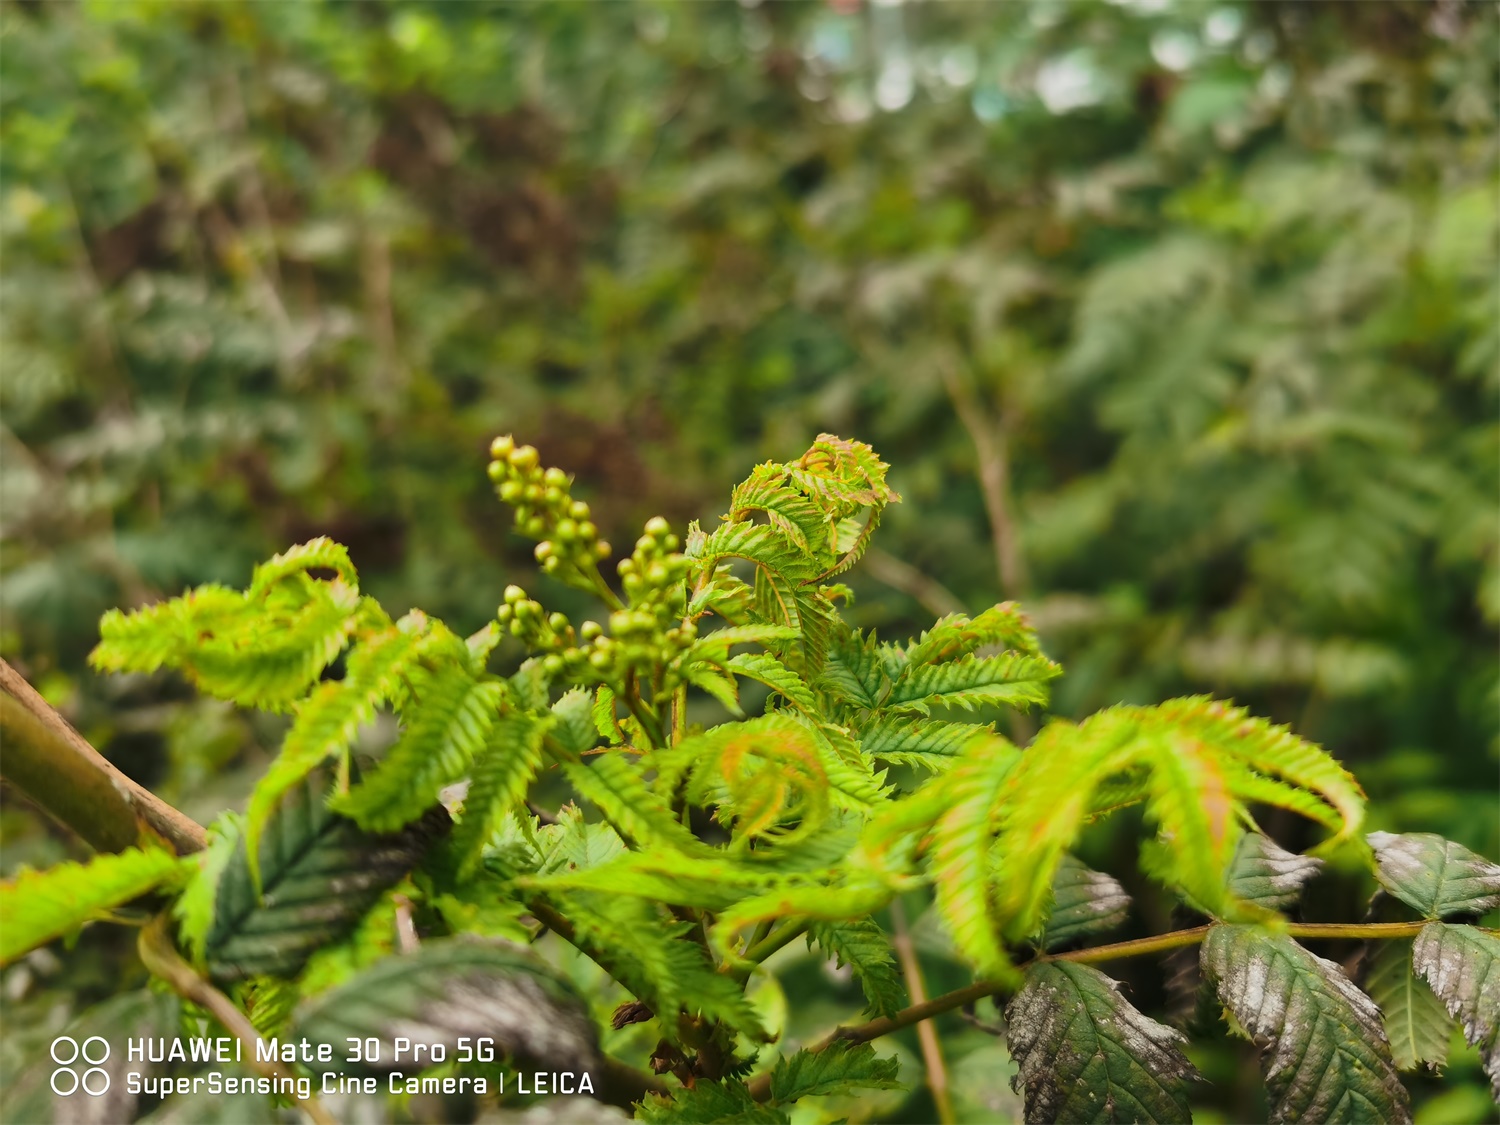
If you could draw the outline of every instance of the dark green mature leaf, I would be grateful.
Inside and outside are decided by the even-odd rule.
[[[1295,905],[1305,884],[1317,875],[1323,865],[1322,859],[1289,852],[1261,833],[1249,833],[1240,840],[1230,866],[1228,886],[1231,893],[1247,902],[1272,910],[1284,911]]]
[[[1025,1121],[1030,1122],[1190,1122],[1187,1090],[1197,1073],[1178,1048],[1185,1040],[1178,1032],[1143,1015],[1122,998],[1116,981],[1085,965],[1058,961],[1035,964],[1026,971],[1024,986],[1006,1008],[1008,1045],[1019,1069],[1013,1085],[1025,1097]]]
[[[883,1089],[902,1088],[897,1078],[900,1067],[896,1058],[879,1059],[870,1044],[840,1040],[817,1052],[804,1050],[778,1060],[771,1077],[770,1089],[772,1101],[779,1103],[789,1103],[799,1098],[850,1093],[857,1089]]]
[[[1410,1070],[1423,1063],[1438,1067],[1446,1061],[1453,1022],[1443,1005],[1425,981],[1413,973],[1413,940],[1406,939],[1380,942],[1372,954],[1364,988],[1380,1009],[1395,1063],[1401,1070]]]
[[[1111,876],[1091,869],[1071,855],[1064,855],[1060,863],[1053,884],[1053,903],[1041,940],[1043,948],[1054,949],[1083,937],[1108,932],[1125,922],[1131,900],[1121,884]]]
[[[813,921],[808,928],[808,940],[836,959],[837,964],[850,966],[864,993],[869,1011],[880,1016],[892,1016],[907,1004],[907,995],[889,940],[879,924],[870,918],[842,921]]]
[[[5,964],[36,947],[71,931],[179,876],[183,869],[181,859],[161,846],[144,849],[130,848],[117,854],[101,854],[84,863],[66,862],[42,871],[23,869],[12,879],[0,883],[0,964]]]
[[[258,844],[261,894],[257,895],[243,838],[238,839],[217,883],[211,924],[202,939],[209,973],[215,980],[230,981],[257,975],[289,976],[295,974],[318,948],[338,940],[353,928],[382,892],[412,868],[433,837],[446,829],[449,817],[440,807],[398,833],[373,836],[328,808],[324,801],[329,779],[320,771],[284,794],[266,822]],[[198,878],[213,878],[207,868]]]
[[[699,1082],[691,1089],[676,1090],[671,1098],[656,1094],[649,1094],[637,1111],[635,1120],[653,1125],[755,1125],[784,1125],[789,1119],[783,1109],[755,1102],[744,1084],[733,1078],[720,1082]]]
[[[345,1060],[346,1038],[375,1038],[382,1042],[380,1061],[362,1064],[363,1072],[382,1073],[408,1065],[394,1058],[393,1041],[398,1035],[431,1046],[444,1045],[450,1058],[456,1057],[458,1039],[490,1036],[512,1063],[598,1074],[599,1057],[595,1030],[585,1001],[567,983],[522,947],[500,942],[448,938],[424,943],[417,952],[386,958],[300,1010],[294,1021],[295,1033],[317,1043],[333,1044],[335,1061],[322,1069],[354,1070]]]
[[[1250,925],[1219,925],[1212,928],[1200,951],[1203,971],[1213,981],[1223,1004],[1257,1041],[1270,1044],[1261,1061],[1272,1096],[1272,1122],[1410,1122],[1409,1097],[1398,1076],[1375,1003],[1351,983],[1336,963],[1317,957],[1290,939]]]
[[[1367,836],[1377,858],[1377,877],[1386,891],[1433,920],[1461,913],[1480,915],[1500,905],[1500,865],[1492,863],[1461,845],[1431,833],[1394,834],[1377,831]]]
[[[1500,937],[1474,926],[1433,923],[1423,928],[1413,943],[1413,967],[1425,980],[1453,1017],[1462,1025],[1466,1040],[1480,1049],[1483,1065],[1491,1080],[1491,1095],[1500,1103]]]

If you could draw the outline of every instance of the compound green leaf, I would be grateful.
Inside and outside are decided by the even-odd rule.
[[[1348,979],[1337,964],[1311,954],[1289,938],[1247,925],[1216,925],[1211,930],[1201,949],[1201,964],[1223,1004],[1255,1040],[1268,1046],[1261,1059],[1272,1101],[1271,1122],[1410,1122],[1409,1096],[1399,1078],[1376,1005]]]
[[[1482,915],[1500,905],[1500,865],[1492,863],[1461,845],[1430,833],[1394,834],[1376,831],[1367,837],[1377,860],[1377,878],[1386,891],[1432,920],[1458,914]]]
[[[891,1016],[907,1005],[908,998],[888,936],[872,918],[814,921],[809,924],[807,940],[835,959],[837,965],[849,965],[864,992],[867,1010],[877,1016]]]
[[[1041,939],[1043,949],[1054,949],[1085,937],[1108,932],[1120,926],[1126,920],[1131,900],[1122,885],[1110,875],[1091,869],[1071,855],[1063,855],[1053,882],[1053,903]]]
[[[321,684],[297,707],[296,716],[274,763],[253,789],[247,810],[245,830],[252,858],[252,876],[259,877],[255,869],[256,843],[266,821],[283,794],[329,757],[346,755],[361,726],[373,719],[377,708],[397,694],[417,655],[418,637],[394,627],[359,643],[349,658],[345,679]]]
[[[1289,852],[1261,833],[1247,833],[1240,840],[1229,870],[1228,887],[1231,894],[1244,901],[1270,910],[1286,911],[1296,904],[1306,883],[1316,876],[1323,866],[1322,859]]]
[[[549,733],[570,754],[581,755],[594,748],[598,743],[600,737],[594,720],[592,695],[586,688],[573,688],[566,692],[552,705],[551,712],[555,720]]]
[[[1434,922],[1422,928],[1413,944],[1413,965],[1448,1011],[1462,1026],[1466,1040],[1480,1050],[1483,1066],[1491,1081],[1491,1096],[1500,1104],[1500,936],[1470,925],[1454,925]]]
[[[866,726],[859,734],[860,747],[866,755],[894,764],[918,766],[935,773],[943,772],[952,766],[973,739],[981,735],[994,733],[993,724],[974,724],[896,716],[880,718]]]
[[[42,871],[24,869],[14,878],[0,883],[0,964],[5,964],[48,941],[71,932],[181,875],[183,862],[173,853],[161,847],[129,848],[117,854],[99,854],[86,863],[64,862]]]
[[[1006,704],[1019,708],[1045,703],[1049,697],[1048,683],[1061,674],[1061,667],[1044,657],[1009,652],[985,658],[971,654],[954,661],[938,664],[909,665],[893,686],[883,705],[893,710],[909,710],[925,714],[931,707],[954,707],[969,709],[987,705]]]
[[[989,608],[973,619],[962,613],[951,614],[942,618],[913,645],[907,649],[908,662],[913,665],[951,661],[974,652],[982,647],[994,645],[1032,655],[1039,655],[1040,651],[1036,635],[1017,603],[1007,602]]]
[[[404,733],[373,772],[350,791],[335,798],[334,807],[366,829],[379,832],[395,830],[421,816],[438,801],[440,789],[462,777],[486,743],[505,695],[505,685],[496,681],[475,681],[466,668],[446,663],[434,669],[414,669],[411,676],[411,697],[403,710]]]
[[[469,788],[464,801],[464,813],[453,833],[453,848],[459,859],[460,877],[471,875],[480,864],[487,844],[505,816],[525,799],[528,787],[544,760],[543,737],[549,726],[548,721],[528,714],[513,714],[500,717],[492,726],[487,744],[471,769]]]
[[[658,1094],[649,1094],[637,1110],[635,1120],[652,1125],[753,1125],[784,1125],[790,1119],[782,1108],[757,1103],[743,1083],[734,1078],[720,1082],[699,1081],[690,1089],[678,1089],[669,1097]]]
[[[212,923],[202,940],[209,975],[219,981],[231,981],[259,975],[294,976],[318,948],[338,941],[352,929],[380,895],[413,867],[433,837],[447,828],[448,816],[440,809],[395,835],[371,835],[330,809],[324,801],[328,778],[316,773],[300,785],[284,793],[268,819],[258,844],[261,894],[257,895],[243,836],[229,845],[233,848],[217,882]]]
[[[879,1058],[870,1044],[839,1040],[820,1051],[802,1050],[791,1056],[783,1056],[777,1062],[771,1076],[770,1091],[773,1102],[784,1105],[800,1098],[844,1094],[860,1089],[899,1089],[899,1061],[894,1058]]]
[[[1179,1049],[1185,1040],[1178,1032],[1143,1015],[1123,999],[1116,981],[1085,965],[1056,960],[1031,966],[1024,975],[1024,986],[1005,1009],[1009,1050],[1019,1069],[1013,1084],[1025,1096],[1025,1122],[1190,1122],[1188,1087],[1198,1075]]]
[[[778,693],[806,714],[816,717],[820,712],[818,702],[803,677],[797,675],[774,657],[766,653],[742,653],[729,660],[725,666],[729,671],[758,681]]]
[[[415,952],[386,958],[300,1009],[294,1021],[295,1035],[334,1047],[334,1062],[310,1065],[314,1068],[380,1074],[412,1065],[395,1057],[394,1041],[398,1036],[433,1047],[443,1045],[449,1058],[457,1058],[459,1040],[490,1036],[512,1064],[598,1074],[599,1058],[595,1029],[586,1004],[565,981],[524,949],[508,943],[458,938],[427,941]],[[380,1040],[380,1061],[355,1065],[344,1062],[349,1038]]]
[[[1380,1009],[1395,1063],[1401,1070],[1410,1070],[1424,1063],[1437,1067],[1446,1061],[1453,1023],[1442,1003],[1424,980],[1413,972],[1413,942],[1409,939],[1380,941],[1371,956],[1364,988]]]
[[[873,636],[867,639],[856,630],[843,637],[832,640],[818,685],[847,704],[856,708],[873,709],[879,705],[888,687],[888,680]]]

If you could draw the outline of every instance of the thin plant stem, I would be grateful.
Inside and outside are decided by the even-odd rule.
[[[928,1020],[917,1025],[917,1033],[927,1081],[941,1125],[953,1125],[955,1118],[949,1088],[948,1075],[935,1025]],[[892,901],[890,908],[893,926],[893,942],[909,994],[915,1004],[925,1003],[927,998],[923,974],[907,922],[903,905],[898,899]]]

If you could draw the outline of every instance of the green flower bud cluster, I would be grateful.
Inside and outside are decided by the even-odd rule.
[[[598,638],[602,630],[596,622],[586,622],[576,631],[567,616],[559,612],[547,614],[540,603],[528,597],[522,587],[511,585],[506,588],[503,602],[496,611],[496,620],[527,645],[531,651],[543,653],[542,666],[547,675],[555,678],[566,671],[577,677],[585,672],[589,653],[579,646],[580,637],[587,641]]]
[[[539,541],[534,553],[544,572],[555,575],[564,570],[590,574],[597,563],[611,554],[610,544],[599,539],[587,504],[570,497],[572,479],[558,467],[541,468],[537,450],[530,445],[516,446],[513,438],[508,435],[493,440],[488,474],[501,500],[514,508],[516,531]]]
[[[680,540],[672,533],[666,520],[658,516],[648,521],[631,557],[617,564],[630,607],[611,614],[610,628],[618,649],[607,664],[595,667],[648,667],[664,655],[688,648],[697,637],[696,625],[679,623],[685,608],[685,581],[693,562],[678,552]]]

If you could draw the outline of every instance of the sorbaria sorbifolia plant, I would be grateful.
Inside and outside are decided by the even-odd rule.
[[[1357,782],[1323,750],[1224,702],[1200,697],[1109,709],[1079,723],[1053,720],[1023,749],[994,729],[1000,709],[1041,706],[1058,674],[1015,604],[946,617],[906,644],[877,640],[841,620],[839,576],[857,563],[895,495],[869,446],[824,435],[797,461],[756,466],[717,525],[678,532],[653,518],[609,582],[600,567],[611,555],[566,475],[507,437],[494,442],[490,476],[546,573],[607,603],[608,622],[572,621],[513,585],[491,623],[467,639],[415,609],[398,619],[360,590],[346,550],[324,539],[302,544],[258,567],[244,592],[215,585],[103,621],[94,666],[113,673],[178,669],[205,694],[293,716],[279,755],[254,790],[245,814],[220,817],[203,852],[180,859],[159,843],[23,876],[5,888],[6,960],[153,891],[172,905],[142,930],[142,959],[187,1004],[145,992],[94,1018],[210,1025],[278,1045],[263,1074],[375,1078],[398,1093],[468,1080],[493,1094],[508,1072],[574,1073],[574,1084],[651,1122],[784,1121],[797,1099],[910,1082],[870,1041],[985,996],[999,997],[1029,1121],[1187,1121],[1194,1074],[1181,1033],[1137,1011],[1096,964],[1196,944],[1204,982],[1234,1028],[1258,1041],[1276,1121],[1408,1120],[1401,1070],[1442,1061],[1456,1020],[1500,1091],[1500,937],[1472,923],[1500,902],[1500,867],[1434,835],[1360,834],[1365,802]],[[868,1009],[822,1042],[781,1051],[746,992],[768,956],[801,940],[857,977]],[[1086,824],[1132,805],[1144,810],[1143,868],[1210,921],[1185,931],[1090,947],[1128,914],[1122,885],[1068,854]],[[1365,857],[1379,881],[1388,921],[1300,926],[1284,916],[1323,860],[1286,851],[1256,829],[1252,807],[1288,809],[1327,833],[1324,848]],[[913,1007],[882,919],[896,894],[927,887],[974,984]],[[551,931],[595,963],[632,997],[603,1011],[525,946]],[[1298,939],[1368,938],[1367,992]],[[599,1044],[620,1028],[647,1021],[656,1044],[648,1073],[610,1058]],[[373,766],[352,753],[361,730],[388,711],[400,733]],[[512,676],[491,673],[488,657],[507,631],[532,654]],[[690,722],[688,702],[708,696],[729,713],[717,726]],[[767,691],[760,715],[741,711],[747,681]],[[427,1048],[396,1058],[397,1037]]]

